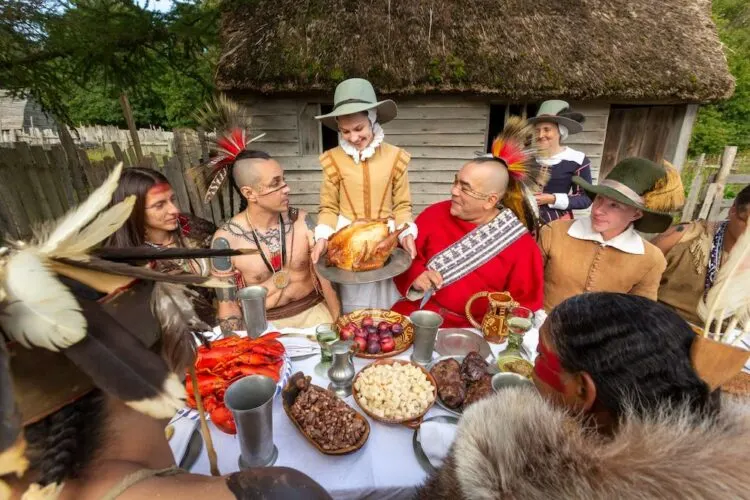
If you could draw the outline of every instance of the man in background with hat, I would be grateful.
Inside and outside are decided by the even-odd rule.
[[[582,219],[554,221],[540,230],[539,244],[544,260],[544,307],[547,312],[569,297],[582,293],[604,291],[637,294],[656,301],[660,279],[666,265],[663,255],[654,245],[644,240],[636,231],[659,234],[668,228],[672,220],[671,212],[678,210],[684,202],[684,192],[678,172],[665,161],[661,166],[643,158],[628,158],[618,163],[606,178],[596,186],[579,177],[574,177],[573,182],[582,187],[593,201],[590,216]]]
[[[696,310],[702,297],[713,285],[721,265],[725,262],[738,239],[747,229],[748,218],[750,214],[750,186],[745,186],[737,196],[729,212],[727,219],[723,221],[710,221],[702,220],[676,225],[652,240],[653,244],[663,252],[667,262],[658,291],[658,301],[674,309],[685,320],[695,325],[703,324]]]

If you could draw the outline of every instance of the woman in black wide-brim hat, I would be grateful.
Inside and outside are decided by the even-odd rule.
[[[545,176],[547,179],[542,192],[535,195],[540,211],[540,217],[544,223],[560,219],[572,219],[574,210],[587,209],[592,202],[583,190],[572,182],[573,177],[577,176],[588,182],[592,182],[590,161],[583,153],[562,144],[569,136],[582,131],[583,115],[572,111],[568,103],[560,100],[550,100],[542,103],[536,116],[528,120],[535,128],[535,142],[539,152],[537,162],[547,171]]]

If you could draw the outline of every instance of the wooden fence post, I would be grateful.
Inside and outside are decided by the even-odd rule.
[[[83,172],[79,161],[78,148],[75,144],[69,132],[63,124],[59,135],[60,139],[60,143],[65,152],[67,159],[68,168],[76,194],[76,202],[82,202],[87,198],[88,190],[84,180]]]
[[[703,184],[703,167],[705,160],[705,153],[702,153],[696,162],[694,177],[689,191],[687,200],[683,209],[681,217],[681,222],[687,222],[692,220],[698,201]]]
[[[136,157],[136,163],[140,163],[143,157],[140,141],[136,127],[131,107],[126,93],[122,92],[120,96],[120,102],[130,133]]]
[[[200,157],[200,151],[196,154],[192,146],[196,146],[195,141],[190,141],[190,137],[192,131],[186,129],[174,130],[174,136],[177,153],[181,166],[182,173],[192,209],[192,213],[197,216],[206,219],[210,218],[210,212],[208,216],[203,203],[202,195],[199,191],[189,172],[195,158],[197,164]]]
[[[25,179],[14,179],[14,174],[10,156],[11,149],[2,147],[0,157],[0,220],[2,224],[0,236],[8,235],[13,238],[24,238],[30,234],[31,230],[31,223],[35,222],[22,203],[22,195],[14,189],[14,186],[26,183]]]
[[[20,142],[16,144],[16,151],[19,157],[21,170],[16,173],[20,175],[17,180],[17,186],[19,180],[23,183],[28,180],[32,193],[30,200],[40,208],[39,212],[41,216],[41,220],[50,220],[55,217],[49,203],[45,196],[43,187],[38,170],[34,168],[34,164],[29,145],[23,142]],[[24,198],[24,203],[26,203],[25,197],[29,195],[28,191]]]
[[[31,154],[43,188],[45,198],[51,209],[54,218],[61,217],[66,211],[59,197],[54,178],[52,177],[50,167],[46,153],[42,146],[30,146]]]
[[[724,196],[724,191],[726,180],[729,175],[737,153],[737,146],[726,146],[721,159],[721,167],[715,181],[717,188],[714,194],[714,198],[708,216],[708,220],[716,220],[721,212],[721,206]]]

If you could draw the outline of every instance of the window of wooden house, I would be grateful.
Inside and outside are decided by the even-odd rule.
[[[525,117],[534,117],[538,109],[538,103],[511,104],[502,103],[490,104],[490,109],[488,129],[486,144],[486,152],[490,152],[492,143],[495,138],[502,130],[508,117],[513,115]]]
[[[326,151],[339,145],[337,132],[322,124],[322,122],[320,123],[322,134],[322,150]],[[320,104],[321,114],[327,114],[333,111],[333,104]]]

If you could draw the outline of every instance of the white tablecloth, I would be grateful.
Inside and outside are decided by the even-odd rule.
[[[427,476],[414,455],[412,441],[414,430],[401,425],[388,425],[371,419],[365,415],[350,395],[346,402],[370,421],[372,431],[364,447],[350,455],[330,456],[322,454],[308,442],[291,422],[283,410],[281,396],[276,396],[273,408],[273,438],[279,452],[275,466],[287,466],[305,473],[318,482],[336,499],[408,499],[414,495],[416,487],[423,483]],[[214,445],[218,455],[218,465],[221,473],[226,474],[238,471],[239,444],[237,437],[219,431],[209,422]],[[321,357],[316,356],[292,362],[294,372],[301,371],[311,376],[314,384],[327,388],[329,381],[316,375],[313,369]],[[175,432],[174,440],[185,440],[197,425],[191,419],[183,418],[174,422]],[[209,475],[208,457],[204,447],[201,455],[191,469],[194,473]],[[535,356],[539,332],[534,328],[524,336],[524,346]],[[354,357],[354,365],[357,372],[372,361]],[[427,413],[426,418],[447,413],[436,405]],[[506,345],[489,344],[495,356]],[[408,359],[411,353],[410,349],[395,358]]]

